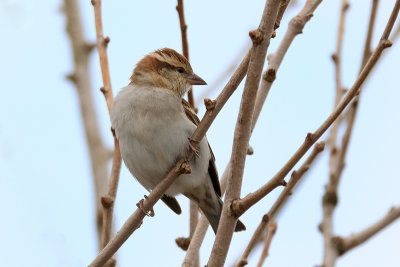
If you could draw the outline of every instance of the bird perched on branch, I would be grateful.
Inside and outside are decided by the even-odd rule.
[[[187,59],[173,49],[163,48],[147,55],[137,63],[130,80],[129,85],[123,88],[116,97],[112,109],[111,118],[113,127],[120,144],[121,155],[127,167],[140,184],[150,191],[163,179],[176,162],[184,156],[188,148],[195,149],[190,144],[190,138],[200,121],[190,106],[182,97],[192,85],[206,85],[205,81],[194,73]],[[199,143],[198,149],[194,150],[195,154],[189,162],[192,170],[191,174],[181,174],[160,199],[177,214],[181,214],[181,208],[174,196],[181,193],[196,203],[207,218],[215,232],[217,231],[222,209],[221,191],[213,153],[205,136]],[[235,231],[245,230],[243,223],[238,221]]]

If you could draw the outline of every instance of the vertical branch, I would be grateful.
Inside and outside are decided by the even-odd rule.
[[[74,64],[74,72],[66,77],[75,85],[77,91],[82,119],[89,153],[95,191],[96,215],[96,222],[99,244],[101,239],[102,219],[102,209],[100,201],[100,197],[106,192],[107,178],[107,164],[109,160],[109,153],[103,142],[100,132],[92,94],[92,85],[90,81],[89,62],[89,56],[95,45],[87,43],[84,37],[83,28],[77,0],[64,0],[64,10],[67,24],[66,29],[70,39],[73,54]]]
[[[326,187],[327,191],[326,198],[324,198],[323,213],[323,219],[324,255],[324,263],[332,261],[336,256],[331,241],[334,232],[333,225],[333,214],[335,207],[337,204],[337,188],[338,182],[335,176],[336,168],[338,161],[337,135],[340,121],[336,120],[332,125],[329,138],[330,153],[329,168],[329,186]],[[349,5],[348,0],[342,0],[341,3],[340,14],[337,37],[336,51],[332,56],[335,66],[336,97],[335,96],[334,108],[338,105],[343,95],[344,90],[342,85],[341,68],[342,45],[343,41],[345,18]],[[327,192],[329,187],[329,193]]]
[[[183,55],[189,60],[189,52],[187,34],[187,25],[185,21],[184,10],[183,0],[177,0],[177,4],[176,9],[178,13],[180,25],[181,32],[182,48]],[[190,205],[190,211],[189,224],[190,228],[189,232],[189,241],[191,237],[192,237],[198,222],[198,208],[197,204],[193,201],[189,199]],[[192,85],[188,92],[188,101],[191,106],[194,110],[197,110],[195,106],[193,94],[193,90]],[[197,254],[197,262],[199,262],[199,257]],[[199,266],[199,264],[196,265]]]
[[[355,97],[355,98],[349,108],[347,115],[348,117],[346,130],[342,138],[341,148],[337,148],[337,131],[339,126],[339,122],[336,122],[332,127],[329,141],[331,150],[329,168],[329,181],[327,185],[323,200],[323,220],[321,226],[324,239],[324,264],[328,264],[328,266],[333,266],[338,254],[334,244],[331,240],[334,236],[333,215],[335,209],[338,201],[338,186],[345,163],[344,162],[345,157],[353,128],[359,100],[359,95]],[[344,16],[348,6],[347,1],[342,1],[341,14],[338,33],[338,40],[336,56],[334,58],[336,75],[336,101],[341,98],[341,93],[342,95],[340,72],[341,55],[340,53],[342,44],[341,43],[343,32]],[[368,27],[368,29],[360,71],[364,68],[371,54],[371,43],[375,21],[378,1],[374,0],[372,2],[371,12]]]
[[[208,267],[223,266],[224,264],[237,220],[231,211],[231,205],[234,200],[240,198],[240,194],[243,174],[245,162],[251,130],[254,107],[257,92],[267,51],[279,8],[280,0],[268,0],[265,6],[259,28],[249,33],[253,42],[253,46],[246,80],[235,131],[231,161],[231,171],[228,177],[226,194],[220,221],[213,248],[210,258],[208,262]]]
[[[178,13],[181,31],[182,47],[183,55],[189,60],[188,40],[187,39],[187,25],[185,21],[183,0],[177,0],[177,4],[176,9]],[[196,110],[195,107],[192,86],[188,92],[188,101],[192,107]]]
[[[101,198],[104,210],[103,217],[103,233],[101,243],[103,249],[111,238],[113,210],[117,191],[119,179],[122,158],[121,158],[119,144],[113,131],[114,139],[114,149],[112,169],[108,187],[108,191],[106,195]],[[101,89],[106,101],[109,113],[111,115],[111,110],[114,99],[111,83],[107,53],[107,46],[111,38],[103,36],[103,30],[101,12],[101,0],[92,0],[91,2],[94,8],[95,25],[96,31],[97,46],[99,54],[100,64],[103,82],[104,85]]]

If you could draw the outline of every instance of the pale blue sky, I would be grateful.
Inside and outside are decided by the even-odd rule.
[[[47,0],[41,2],[18,0],[0,0],[0,59],[0,89],[3,99],[0,108],[0,201],[3,205],[3,214],[0,223],[0,255],[3,266],[20,267],[86,266],[96,255],[93,190],[87,150],[75,90],[63,77],[72,70],[71,53],[63,15],[60,10],[63,1]],[[247,158],[242,196],[253,191],[268,180],[288,159],[302,142],[307,132],[315,130],[332,110],[334,87],[333,65],[330,58],[335,46],[340,1],[323,1],[301,35],[294,41],[280,69],[251,140],[256,153]],[[339,194],[339,203],[335,216],[336,233],[346,236],[367,226],[385,214],[391,205],[399,205],[400,184],[398,167],[400,146],[399,85],[399,65],[400,51],[398,41],[383,57],[366,83]],[[179,24],[174,1],[103,1],[104,34],[110,36],[109,55],[112,85],[116,94],[127,83],[135,63],[147,53],[161,47],[181,48]],[[248,30],[257,28],[265,1],[208,1],[185,1],[191,64],[194,70],[211,85],[248,41]],[[321,220],[321,199],[327,178],[328,157],[326,150],[279,217],[278,228],[265,266],[315,266],[322,262],[322,239],[317,227]],[[188,234],[188,203],[184,197],[178,197],[184,211],[178,217],[162,204],[155,205],[155,218],[145,218],[143,225],[123,246],[118,253],[118,266],[180,266],[185,254],[174,244],[174,238]],[[396,222],[371,240],[340,259],[337,266],[399,266],[400,223]],[[343,49],[343,83],[350,88],[358,73],[371,1],[353,0],[348,14]],[[229,159],[242,85],[220,114],[207,134],[216,156],[218,169],[222,173]],[[277,189],[240,218],[249,230],[234,235],[227,261],[227,267],[242,252],[252,233],[281,190]],[[136,208],[135,204],[146,192],[123,166],[116,204],[116,225],[117,229]],[[92,73],[96,105],[105,142],[111,147],[110,124],[103,95],[97,90],[102,84],[96,50],[91,59]],[[395,1],[380,1],[374,40],[376,45]],[[95,38],[92,6],[89,0],[80,3],[87,40]],[[288,20],[296,14],[304,2],[299,0],[295,7],[287,11],[275,38],[271,42],[269,54],[275,50],[287,27]],[[202,264],[206,264],[215,234],[209,230],[201,251]],[[257,262],[261,248],[249,259],[252,267]],[[206,87],[195,87],[196,96]],[[204,107],[200,106],[200,115],[204,114]]]

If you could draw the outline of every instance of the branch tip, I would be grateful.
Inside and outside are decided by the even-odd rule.
[[[323,140],[322,142],[318,142],[315,146],[316,151],[319,152],[323,151],[325,147],[325,143]]]
[[[263,40],[263,36],[262,32],[258,29],[254,30],[251,30],[249,33],[249,35],[253,43],[254,44],[258,44]]]

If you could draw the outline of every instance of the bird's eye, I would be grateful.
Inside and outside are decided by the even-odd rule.
[[[178,67],[177,70],[179,73],[184,73],[185,72],[184,68],[180,67]]]

